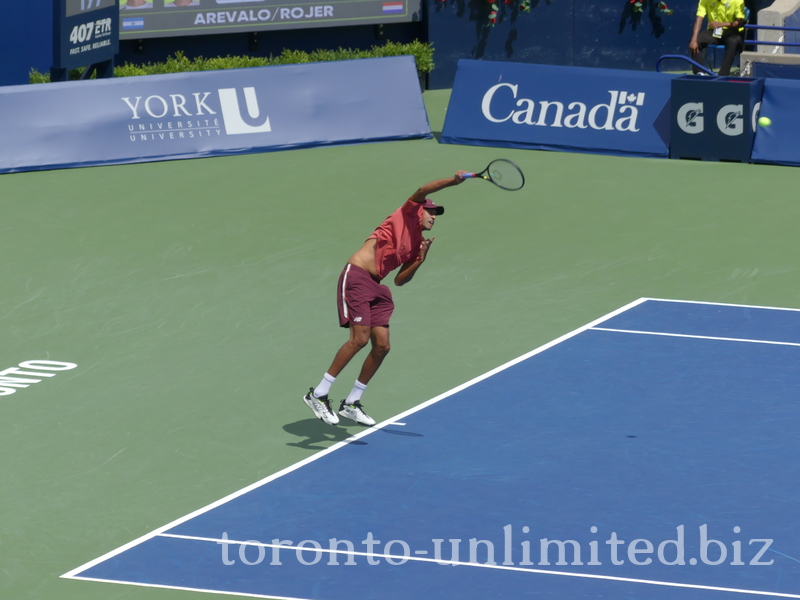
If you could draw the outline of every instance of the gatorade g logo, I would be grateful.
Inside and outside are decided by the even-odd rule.
[[[722,107],[717,114],[716,122],[719,129],[722,133],[728,136],[737,136],[742,134],[744,130],[743,105],[739,104],[731,104]]]
[[[222,113],[226,134],[230,135],[271,132],[269,116],[260,119],[260,111],[254,87],[245,87],[240,93],[236,88],[218,89]],[[246,108],[246,113],[243,113],[240,103],[241,97]]]
[[[759,116],[761,105],[761,100],[753,106],[751,117],[751,121],[752,131],[755,132],[757,128],[757,123]]]
[[[703,102],[700,103],[687,103],[680,107],[677,113],[677,124],[681,130],[689,134],[697,134],[704,131]]]

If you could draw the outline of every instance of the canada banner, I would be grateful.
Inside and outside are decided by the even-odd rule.
[[[307,64],[4,87],[0,91],[0,173],[84,166],[118,164],[271,151],[325,145],[432,137],[413,57],[405,56]]]
[[[671,74],[487,61],[462,60],[458,64],[456,77],[441,138],[442,143],[660,157],[669,156]]]

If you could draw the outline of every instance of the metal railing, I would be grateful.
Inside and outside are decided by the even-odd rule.
[[[716,73],[685,55],[668,54],[660,57],[657,62],[656,67],[657,72],[661,72],[661,63],[668,59],[681,60],[689,63],[696,69],[711,77],[717,77]]]

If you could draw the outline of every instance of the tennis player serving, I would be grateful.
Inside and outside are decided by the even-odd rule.
[[[357,353],[370,342],[371,347],[353,387],[346,399],[341,401],[338,414],[368,427],[376,423],[365,411],[360,398],[390,350],[389,323],[394,307],[390,289],[380,283],[389,273],[399,268],[394,280],[398,287],[410,282],[426,259],[434,238],[423,238],[423,232],[432,230],[438,216],[444,213],[444,208],[431,201],[427,196],[440,190],[463,182],[465,171],[458,171],[453,177],[434,181],[422,186],[397,210],[386,219],[348,260],[338,281],[337,296],[340,326],[349,329],[349,338],[337,352],[331,365],[316,388],[311,388],[303,399],[319,419],[330,425],[338,424],[339,418],[330,405],[328,394],[337,376]]]

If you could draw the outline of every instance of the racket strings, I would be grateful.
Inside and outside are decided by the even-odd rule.
[[[520,169],[512,163],[503,159],[499,159],[488,166],[488,176],[495,184],[502,188],[510,190],[516,190],[521,188],[524,184],[524,177]]]

